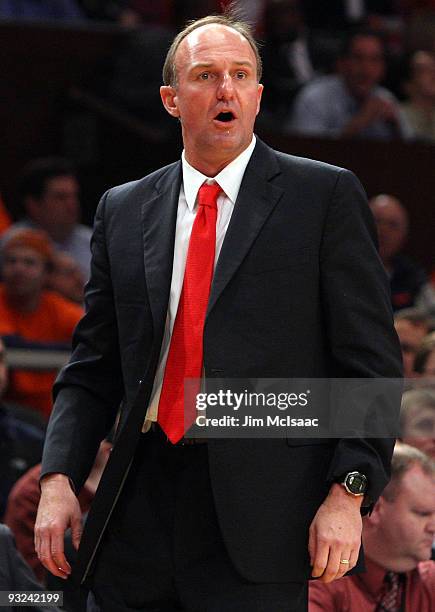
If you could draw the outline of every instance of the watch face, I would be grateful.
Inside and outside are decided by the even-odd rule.
[[[367,478],[362,474],[358,472],[352,472],[346,476],[345,482],[350,491],[355,494],[360,494],[365,492],[367,484]]]

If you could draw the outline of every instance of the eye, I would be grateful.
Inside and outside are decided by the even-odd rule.
[[[199,75],[200,80],[208,80],[210,77],[210,73],[208,72],[204,72]]]
[[[416,515],[420,517],[425,518],[431,516],[432,513],[429,511],[414,507],[415,508],[411,508],[411,511]]]
[[[236,77],[238,80],[242,80],[246,78],[247,75],[246,72],[242,71],[237,71],[236,73]]]

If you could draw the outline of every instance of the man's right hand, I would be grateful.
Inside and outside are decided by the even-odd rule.
[[[50,474],[41,479],[41,496],[35,526],[35,549],[41,563],[54,575],[66,579],[71,572],[71,568],[64,554],[64,536],[66,529],[71,528],[73,546],[77,549],[80,542],[82,530],[82,522],[80,505],[71,487],[68,477],[63,474]]]

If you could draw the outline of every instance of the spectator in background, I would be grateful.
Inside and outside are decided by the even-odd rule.
[[[435,312],[435,292],[424,270],[410,258],[402,254],[402,249],[408,236],[409,221],[407,211],[398,199],[393,196],[381,194],[372,198],[369,202],[377,227],[379,246],[379,252],[385,268],[390,278],[393,311],[413,306],[417,307],[433,316]]]
[[[393,0],[328,0],[328,2],[320,2],[317,0],[303,0],[303,7],[307,22],[310,28],[325,28],[338,30],[342,30],[371,21],[388,18],[395,15],[398,3]]]
[[[90,228],[79,223],[80,214],[79,185],[72,165],[65,159],[54,157],[50,158],[39,158],[29,163],[23,170],[19,184],[20,198],[27,217],[11,227],[42,229],[48,234],[57,250],[66,252],[79,264],[85,279],[89,278],[90,256],[90,241],[92,232]]]
[[[418,351],[415,356],[414,365],[414,370],[417,375],[425,379],[435,379],[435,331],[426,336],[422,342]]]
[[[84,15],[82,10],[76,0],[0,0],[0,18],[7,19],[40,20],[51,20],[68,21],[84,19]]]
[[[262,99],[262,117],[265,113],[269,113],[277,120],[287,117],[289,104],[299,89],[303,85],[314,77],[314,72],[311,47],[304,24],[299,0],[270,0],[266,5],[264,16],[264,37],[265,43],[261,51],[264,72],[263,83],[265,87]]]
[[[17,229],[9,233],[1,247],[1,266],[3,283],[0,287],[0,334],[14,338],[18,342],[32,342],[39,347],[46,347],[60,345],[69,345],[74,327],[82,315],[82,308],[55,293],[45,290],[52,264],[53,252],[49,238],[41,231],[29,229]],[[48,419],[52,406],[51,389],[55,376],[55,372],[14,370],[11,374],[7,397],[11,400],[39,411]]]
[[[414,612],[432,612],[435,608],[435,563],[430,560],[433,540],[435,533],[435,463],[419,450],[406,445],[397,445],[393,455],[391,479],[371,513],[363,522],[363,543],[366,561],[366,572],[342,578],[327,584],[311,580],[309,587],[309,612],[341,612],[346,609],[355,612],[399,611]]]
[[[419,350],[423,340],[429,331],[429,318],[423,313],[417,309],[413,308],[409,308],[401,311],[395,315],[394,322],[395,328],[398,335],[402,351],[403,369],[405,378],[412,378],[416,376],[414,369],[414,363],[415,357]]]
[[[2,520],[10,490],[15,483],[28,469],[41,461],[43,445],[45,434],[45,427],[43,422],[34,411],[30,411],[18,406],[4,403],[2,399],[8,384],[8,368],[6,358],[6,353],[3,341],[0,338],[0,520]]]
[[[83,304],[84,296],[84,287],[85,281],[81,270],[78,264],[71,256],[64,252],[54,252],[52,269],[49,277],[48,286],[51,290],[55,291],[67,299],[78,304]]]
[[[420,50],[413,53],[407,60],[406,74],[403,86],[408,99],[402,106],[402,110],[413,130],[415,137],[420,140],[435,141],[435,54]]]
[[[382,40],[375,32],[361,30],[352,34],[345,39],[337,65],[337,74],[323,76],[306,85],[296,97],[288,127],[291,132],[308,136],[369,138],[383,140],[398,138],[409,138],[412,134],[410,128],[402,115],[397,101],[391,92],[380,85],[385,73],[385,52]]]
[[[163,139],[176,131],[176,127],[162,106],[159,91],[161,80],[164,54],[170,44],[172,33],[167,28],[151,24],[134,31],[125,40],[123,44],[118,50],[113,69],[113,73],[109,84],[108,93],[110,102],[117,105],[138,117],[153,128],[161,130]]]
[[[401,435],[401,439],[404,443],[417,448],[435,460],[435,390],[427,388],[410,389],[404,393],[402,399],[400,419]]]

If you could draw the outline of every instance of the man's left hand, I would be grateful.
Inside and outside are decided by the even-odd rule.
[[[317,577],[323,582],[327,583],[341,577],[356,565],[361,543],[362,521],[360,510],[363,497],[355,497],[345,491],[341,484],[333,484],[327,497],[318,510],[311,524],[309,531],[309,550],[311,561],[313,577]]]

